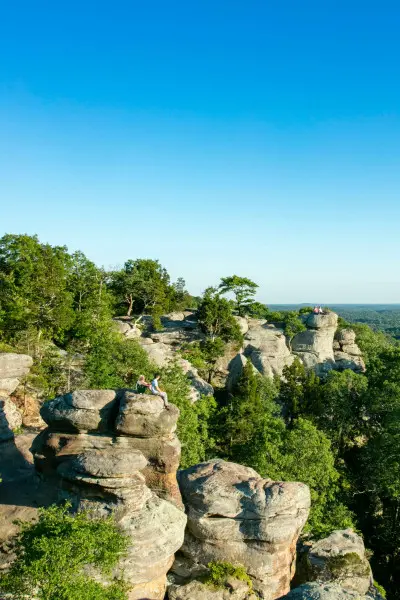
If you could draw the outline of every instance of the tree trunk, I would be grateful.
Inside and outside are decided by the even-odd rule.
[[[127,316],[130,317],[132,312],[133,306],[133,298],[134,297],[130,296],[128,298],[128,307]]]

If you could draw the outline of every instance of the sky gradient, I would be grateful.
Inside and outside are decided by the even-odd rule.
[[[137,2],[133,0],[69,2],[14,0],[0,6],[0,233],[37,233],[41,240],[83,250],[92,260],[107,267],[121,265],[127,258],[158,258],[175,279],[183,275],[191,292],[197,293],[233,273],[250,277],[260,285],[258,299],[270,303],[400,302],[400,35],[400,4],[396,1],[343,1],[193,0]]]

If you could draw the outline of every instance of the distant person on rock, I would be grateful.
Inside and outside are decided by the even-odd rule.
[[[146,381],[144,375],[140,375],[138,380],[136,384],[136,393],[143,394],[145,393],[148,388],[149,390],[151,386],[152,385],[147,382]]]
[[[161,390],[159,387],[158,383],[161,377],[161,374],[157,373],[156,373],[153,380],[152,380],[150,389],[152,394],[160,396],[163,400],[165,409],[169,409],[169,405],[168,400],[167,393]]]
[[[318,313],[320,314],[324,314],[324,312],[321,306],[319,306],[318,309]]]
[[[318,306],[314,306],[313,313],[315,314],[319,314],[319,308]]]

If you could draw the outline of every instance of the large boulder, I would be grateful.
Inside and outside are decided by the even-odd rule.
[[[8,395],[12,394],[19,384],[21,378],[27,375],[33,363],[32,357],[28,355],[12,353],[0,353],[0,390]]]
[[[261,478],[253,469],[220,460],[213,460],[179,472],[178,479],[188,518],[188,525],[184,543],[173,569],[176,581],[182,583],[193,577],[191,573],[202,573],[210,561],[225,561],[244,566],[252,579],[254,588],[263,599],[272,600],[288,592],[293,571],[297,539],[308,516],[310,505],[310,495],[308,487],[301,483],[278,482]]]
[[[345,589],[335,584],[308,583],[296,588],[284,597],[285,600],[361,600],[361,596],[357,593]]]
[[[43,419],[52,429],[60,431],[104,431],[109,428],[116,409],[116,392],[113,390],[78,390],[45,403],[42,407],[40,412]]]
[[[334,351],[333,346],[335,333],[337,328],[338,316],[336,313],[330,312],[325,314],[311,314],[306,318],[305,323],[307,330],[301,332],[294,336],[291,343],[293,353],[299,357],[308,369],[315,369],[319,375],[334,368]]]
[[[330,582],[335,583],[348,590],[363,594],[367,593],[373,581],[370,565],[365,555],[365,548],[362,538],[351,530],[351,529],[335,531],[326,538],[313,543],[309,548],[305,558],[301,560],[302,581],[316,581],[326,583]]]
[[[286,343],[286,339],[283,331],[269,324],[265,321],[254,319],[249,319],[249,329],[244,338],[244,356],[250,360],[259,372],[268,377],[281,376],[284,367],[291,364],[294,359],[289,350]]]
[[[351,369],[357,372],[365,372],[366,369],[361,350],[356,343],[356,333],[352,330],[347,328],[337,331],[335,336],[334,347],[335,368],[339,370]]]
[[[35,466],[45,481],[57,482],[60,499],[70,501],[74,511],[89,510],[100,517],[113,514],[118,524],[129,538],[129,550],[113,572],[113,576],[123,576],[131,586],[129,600],[163,600],[166,588],[166,574],[174,559],[174,554],[182,544],[186,521],[176,480],[176,472],[180,457],[180,444],[174,433],[179,411],[172,403],[167,411],[160,397],[145,395],[136,395],[126,390],[114,391],[92,391],[77,392],[47,403],[45,417],[50,426],[39,434],[32,444]]]
[[[126,391],[121,394],[119,411],[115,423],[115,429],[120,434],[148,438],[166,435],[173,433],[176,429],[179,414],[179,410],[175,405],[171,404],[166,411],[164,407],[164,403],[161,397],[145,394],[136,394],[130,391]]]
[[[257,597],[251,592],[247,583],[238,579],[230,578],[225,588],[217,588],[199,581],[194,580],[184,586],[171,585],[168,590],[168,596],[169,600],[257,600]]]

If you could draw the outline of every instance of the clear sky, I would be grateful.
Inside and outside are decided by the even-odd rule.
[[[129,258],[158,258],[174,277],[183,276],[193,294],[233,273],[250,277],[260,284],[259,299],[266,302],[400,302],[400,3],[396,0],[145,0],[68,0],[16,0],[0,2],[0,233],[37,233],[42,240],[82,250],[96,263],[114,267]]]

